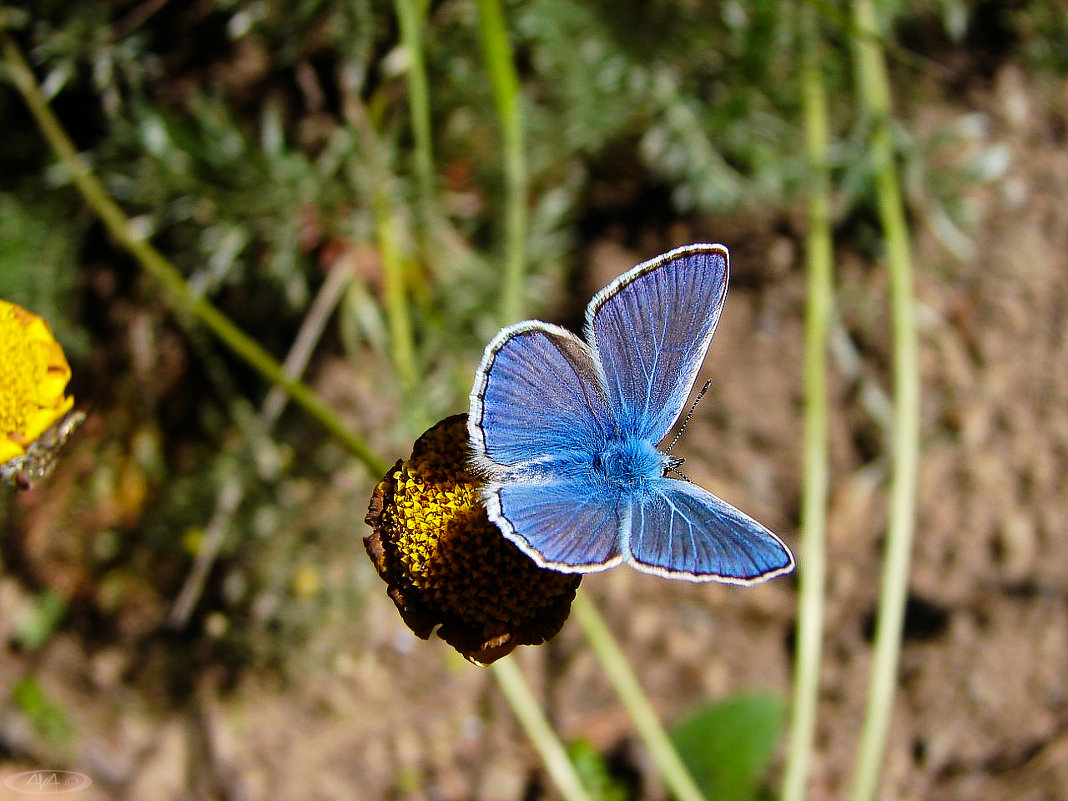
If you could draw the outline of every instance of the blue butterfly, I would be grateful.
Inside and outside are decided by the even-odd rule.
[[[793,570],[793,554],[777,536],[751,518],[693,483],[666,477],[681,461],[656,449],[680,416],[711,342],[725,300],[729,271],[728,249],[720,245],[697,244],[679,248],[632,268],[599,292],[586,307],[585,342],[563,327],[530,320],[505,327],[486,347],[471,394],[468,425],[474,468],[485,480],[484,496],[489,516],[505,536],[541,566],[564,572],[593,572],[607,569],[624,561],[640,571],[678,579],[745,584],[765,580]]]

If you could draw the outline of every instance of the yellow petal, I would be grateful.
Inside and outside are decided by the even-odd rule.
[[[62,349],[48,325],[43,319],[14,304],[0,300],[0,465],[25,454],[29,446],[66,415],[73,405],[73,398],[64,396],[65,390],[71,376],[70,368]]]

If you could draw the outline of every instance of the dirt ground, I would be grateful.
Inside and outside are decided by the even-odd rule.
[[[980,126],[974,139],[944,150],[947,163],[959,163],[992,146],[1005,145],[1012,161],[999,179],[962,190],[975,219],[966,252],[950,253],[920,189],[911,187],[923,388],[919,503],[906,638],[880,799],[1055,801],[1068,798],[1068,163],[1068,86],[1037,86],[1011,64],[958,99],[919,102],[901,111],[919,138],[949,129],[967,115]],[[535,754],[498,692],[491,673],[465,663],[440,641],[417,641],[404,627],[362,551],[363,525],[352,519],[350,543],[333,553],[326,581],[348,581],[365,598],[354,615],[326,615],[285,672],[202,665],[183,677],[182,691],[152,685],[153,666],[194,645],[180,638],[149,637],[167,600],[150,597],[105,644],[66,628],[32,657],[7,645],[0,652],[0,686],[10,686],[31,668],[46,691],[69,711],[79,738],[63,763],[94,778],[80,799],[417,799],[489,801],[552,797]],[[611,230],[588,247],[587,291],[670,245],[712,238],[731,246],[734,285],[705,370],[715,381],[680,446],[690,477],[756,516],[796,546],[801,466],[801,353],[804,286],[800,222],[752,215],[693,223],[630,240]],[[813,801],[841,798],[849,781],[866,695],[887,496],[887,399],[891,391],[886,274],[845,240],[839,246],[831,426],[833,459],[828,599]],[[750,589],[679,584],[621,569],[584,579],[664,719],[670,720],[703,702],[748,688],[788,693],[797,585],[788,578]],[[565,738],[587,737],[605,752],[619,754],[642,775],[641,798],[662,798],[630,724],[573,621],[551,645],[520,649],[517,657]],[[5,774],[46,764],[55,757],[11,707],[0,707],[0,768]],[[28,495],[18,500],[25,535],[18,569],[29,575],[61,546],[47,539],[54,507]],[[332,365],[319,375],[322,389],[337,398],[348,392],[354,423],[366,427],[375,395],[346,365]],[[7,643],[31,592],[17,571],[0,576],[0,641]],[[318,507],[370,491],[371,479],[356,472],[327,489]],[[59,489],[72,480],[72,465],[53,477]],[[74,447],[71,463],[92,456]]]

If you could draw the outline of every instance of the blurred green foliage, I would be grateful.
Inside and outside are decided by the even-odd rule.
[[[707,798],[719,801],[752,801],[756,799],[782,730],[785,714],[784,704],[778,697],[766,694],[732,696],[693,712],[690,716],[671,727],[671,737],[682,758]]]
[[[479,253],[490,252],[502,191],[498,133],[479,47],[475,3],[465,0],[428,5],[426,45],[441,209],[456,237],[435,243],[417,241],[405,82],[408,59],[399,43],[391,4],[369,0],[220,0],[204,4],[107,4],[45,0],[14,16],[47,90],[86,155],[142,232],[169,254],[201,293],[232,300],[226,310],[253,331],[269,321],[281,329],[268,340],[281,349],[326,268],[345,247],[375,241],[374,191],[384,185],[405,239],[421,370],[430,377],[425,419],[445,409],[461,394],[471,359],[496,322],[481,314],[494,300],[496,267]],[[528,298],[553,299],[594,183],[663,185],[677,212],[716,212],[787,204],[806,179],[799,143],[796,8],[779,2],[682,4],[668,0],[634,3],[533,0],[507,6],[523,83],[531,187]],[[34,297],[38,311],[54,311],[59,329],[84,348],[75,308],[60,302],[75,280],[48,281],[30,267],[68,264],[84,250],[90,226],[74,223],[63,201],[39,199],[65,183],[40,144],[17,164],[21,186],[3,199],[0,244],[6,273],[32,275],[56,297]],[[835,105],[838,163],[845,172],[845,203],[865,207],[871,186],[848,98],[848,47],[826,60],[829,90],[847,101]],[[345,307],[345,345],[383,347],[382,321],[368,303],[378,290],[372,272]],[[948,6],[885,4],[883,11],[907,24],[937,26],[927,15],[940,13],[947,29],[966,27],[973,9],[959,2]],[[1020,31],[1057,29],[1056,17],[1036,1],[1034,14],[1018,13],[1002,22]],[[827,4],[823,20],[832,39],[849,37],[844,17]],[[17,242],[21,216],[56,234],[46,247],[29,233]],[[942,216],[958,228],[965,220],[952,206]],[[923,63],[898,65],[904,73],[921,71]],[[11,279],[25,296],[30,279]],[[15,135],[26,150],[27,125]],[[433,252],[433,270],[418,265]]]
[[[585,789],[592,801],[627,801],[629,796],[627,788],[611,774],[610,767],[604,757],[590,741],[579,738],[568,745],[568,754]]]
[[[69,205],[50,196],[0,192],[0,297],[31,310],[48,321],[71,359],[85,358],[89,346],[88,335],[81,322],[77,291],[77,273],[71,267],[76,263],[87,225],[85,215],[72,215]]]
[[[31,677],[20,679],[12,689],[12,698],[19,711],[24,715],[38,735],[52,747],[62,749],[72,742],[74,731],[69,715],[61,705],[50,698],[36,680]]]
[[[34,651],[46,642],[61,622],[67,611],[67,606],[61,596],[51,589],[47,589],[41,592],[19,622],[13,641],[22,648]]]

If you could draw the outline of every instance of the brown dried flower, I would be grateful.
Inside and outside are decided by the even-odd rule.
[[[363,542],[403,619],[416,635],[427,640],[436,627],[438,635],[472,662],[484,666],[512,652],[518,645],[537,645],[555,636],[567,618],[581,576],[541,568],[507,539],[488,518],[479,491],[482,482],[468,470],[470,457],[465,414],[445,418],[416,440],[410,460],[396,462],[375,488],[365,520],[374,530]]]

